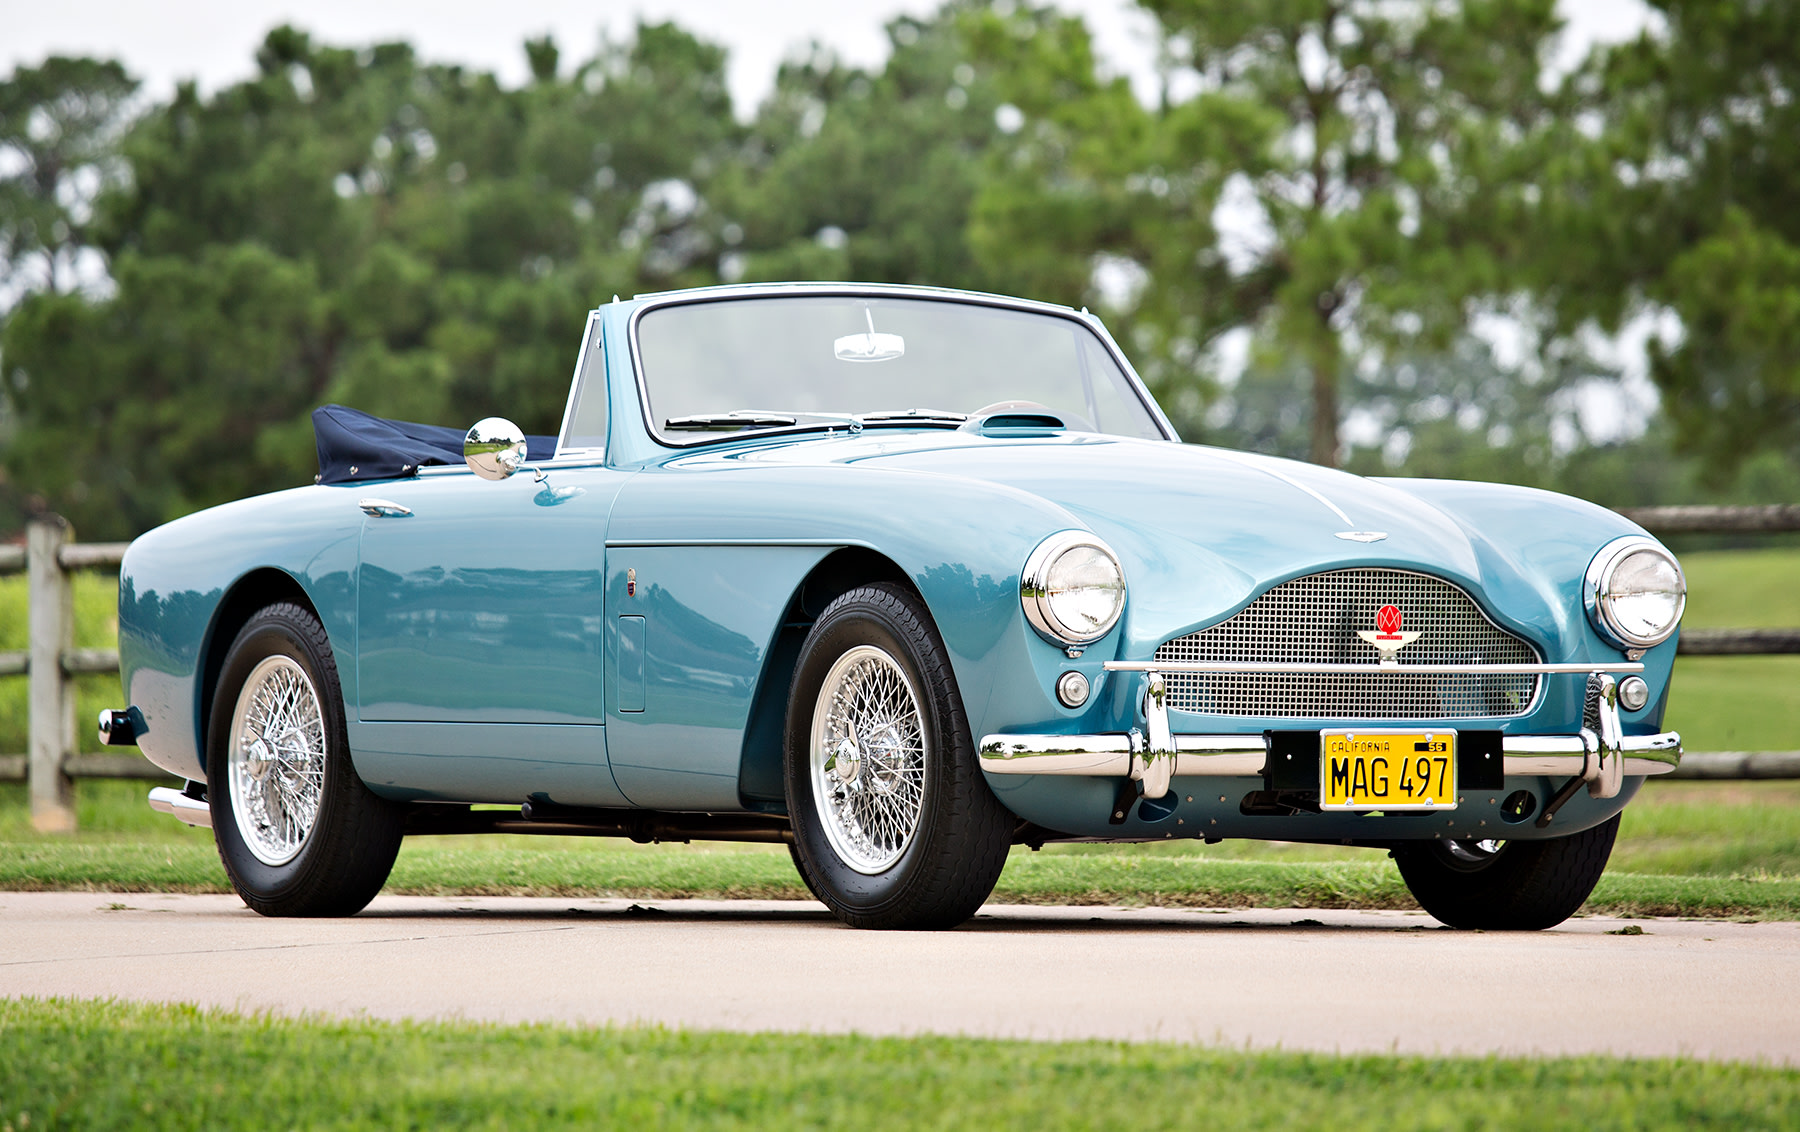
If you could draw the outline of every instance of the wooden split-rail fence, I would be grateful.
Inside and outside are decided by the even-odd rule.
[[[119,672],[117,650],[74,648],[73,575],[83,570],[116,572],[129,543],[75,543],[68,522],[53,514],[30,521],[24,546],[0,546],[0,574],[27,573],[30,647],[26,651],[0,652],[0,677],[24,675],[29,679],[29,753],[0,756],[0,781],[27,779],[34,825],[43,830],[73,830],[72,781],[79,778],[165,779],[169,776],[137,754],[78,754],[77,726],[94,727],[93,720],[77,720],[76,676]],[[1656,534],[1800,532],[1800,505],[1764,506],[1685,506],[1624,509],[1624,515]],[[1705,779],[1755,779],[1800,778],[1800,751],[1757,752],[1688,752],[1674,777]],[[1683,629],[1677,651],[1684,656],[1800,654],[1800,627],[1773,629]]]

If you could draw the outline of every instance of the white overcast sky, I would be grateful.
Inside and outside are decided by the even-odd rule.
[[[270,28],[285,22],[304,28],[318,40],[348,47],[401,38],[412,43],[426,60],[462,63],[494,71],[511,84],[527,75],[522,42],[547,32],[554,34],[566,62],[589,57],[603,28],[615,36],[626,36],[636,20],[671,20],[729,48],[729,81],[739,115],[746,118],[767,92],[780,60],[816,39],[853,64],[878,65],[886,56],[885,22],[902,13],[929,14],[938,0],[601,0],[512,0],[504,5],[470,0],[99,0],[0,0],[0,74],[55,53],[117,57],[146,82],[150,95],[164,96],[182,79],[195,78],[207,92],[252,74],[254,50]],[[1058,8],[1084,16],[1111,71],[1130,75],[1146,96],[1152,88],[1153,21],[1129,0],[1058,0]],[[1644,25],[1642,0],[1560,0],[1570,31],[1567,56],[1594,40],[1626,39]]]

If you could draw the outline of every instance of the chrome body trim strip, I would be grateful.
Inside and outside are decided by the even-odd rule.
[[[596,449],[577,449],[565,454],[561,452],[551,460],[535,462],[532,467],[548,472],[553,471],[604,466],[606,461],[605,453]],[[431,465],[417,468],[413,474],[414,478],[426,478],[457,475],[473,475],[472,470],[465,464]]]
[[[608,549],[625,548],[682,547],[758,547],[771,546],[794,547],[857,547],[873,549],[873,545],[866,540],[851,538],[792,538],[771,537],[767,538],[678,538],[610,539],[605,544]]]
[[[212,828],[212,818],[209,803],[188,796],[181,791],[170,787],[157,787],[150,790],[147,802],[153,810],[171,815],[189,826]]]
[[[1365,674],[1372,675],[1406,674],[1421,675],[1536,675],[1611,673],[1642,673],[1645,667],[1642,663],[1625,661],[1614,662],[1521,664],[1507,663],[1483,664],[1407,664],[1399,662],[1366,664],[1332,663],[1218,661],[1106,661],[1103,666],[1107,671],[1171,673],[1253,673],[1347,675]]]

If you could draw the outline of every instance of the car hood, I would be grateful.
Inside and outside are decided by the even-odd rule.
[[[1518,564],[1494,553],[1451,514],[1394,484],[1298,462],[1202,446],[1075,433],[1000,438],[965,432],[893,432],[869,428],[861,434],[786,444],[738,456],[761,462],[877,467],[1000,484],[1035,494],[1068,512],[1072,526],[1086,527],[1110,542],[1122,560],[1131,594],[1131,638],[1147,643],[1223,618],[1275,583],[1320,570],[1359,566],[1384,566],[1423,570],[1462,584],[1497,618],[1539,638],[1558,617],[1546,606],[1543,579],[1521,578]],[[1503,602],[1482,595],[1495,586],[1508,591]],[[1500,619],[1496,605],[1515,615]]]

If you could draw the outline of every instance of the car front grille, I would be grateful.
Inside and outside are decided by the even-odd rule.
[[[1165,643],[1154,653],[1157,661],[1232,661],[1374,663],[1377,650],[1356,635],[1358,630],[1375,630],[1378,609],[1391,603],[1403,613],[1403,630],[1421,635],[1400,653],[1400,664],[1536,663],[1540,658],[1530,645],[1493,624],[1462,589],[1439,578],[1404,570],[1361,568],[1331,571],[1298,578],[1274,587],[1227,621]],[[1495,718],[1521,715],[1533,704],[1539,675],[1410,675],[1398,673],[1330,675],[1165,673],[1169,707],[1177,711],[1253,717],[1364,720]]]

